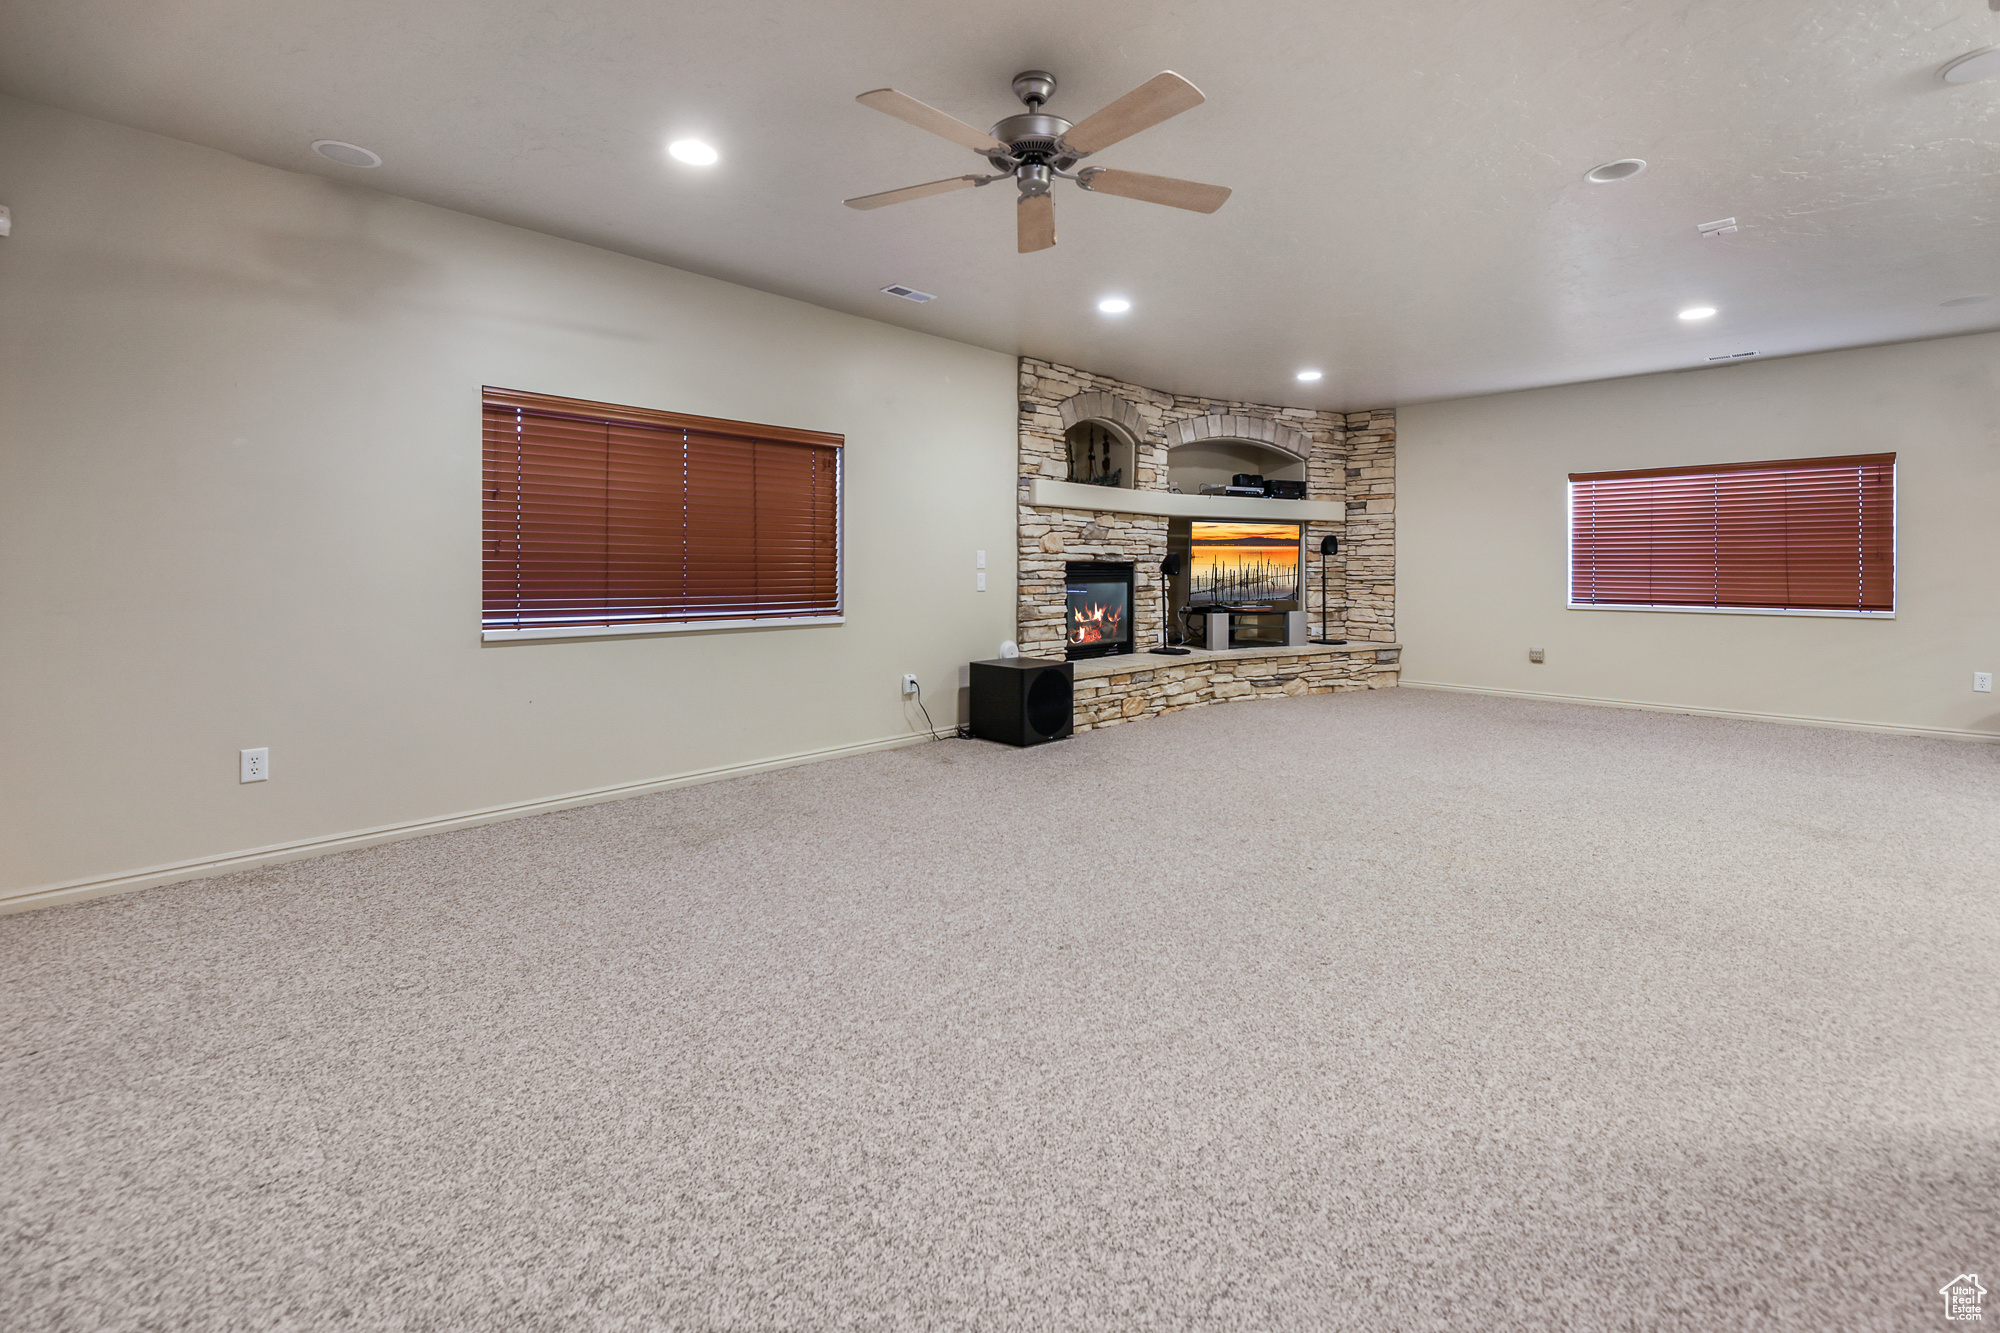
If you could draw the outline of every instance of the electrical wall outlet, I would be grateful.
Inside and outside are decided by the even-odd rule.
[[[978,550],[976,553],[976,559],[975,568],[981,570],[987,569],[986,550]]]
[[[976,574],[976,591],[984,593],[987,589],[987,577],[985,571],[981,571]]]
[[[1528,658],[1531,663],[1543,663],[1545,659],[1544,649],[1540,647],[1530,647],[1528,651]]]
[[[244,749],[240,751],[240,783],[246,783],[266,781],[268,777],[269,752],[267,746],[253,749]]]
[[[917,694],[919,690],[918,680],[916,674],[904,674],[902,678],[902,695],[911,696]]]
[[[1973,676],[1973,691],[1978,692],[1993,692],[1993,672],[1975,672]]]

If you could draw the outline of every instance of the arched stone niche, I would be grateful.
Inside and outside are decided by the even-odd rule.
[[[1139,453],[1138,447],[1146,432],[1137,404],[1128,399],[1105,391],[1091,390],[1073,396],[1059,405],[1070,466],[1069,480],[1093,481],[1092,471],[1098,476],[1116,476],[1115,486],[1125,489],[1135,488]]]
[[[1235,415],[1205,415],[1176,421],[1168,429],[1168,483],[1186,493],[1198,493],[1203,485],[1224,485],[1237,473],[1252,473],[1275,479],[1306,480],[1306,466],[1312,451],[1312,438],[1305,432],[1265,418]]]

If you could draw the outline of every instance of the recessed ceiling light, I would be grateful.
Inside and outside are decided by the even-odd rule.
[[[1592,183],[1610,183],[1627,179],[1644,171],[1648,165],[1643,159],[1627,158],[1604,163],[1586,172],[1584,179]]]
[[[669,154],[681,162],[698,166],[714,165],[719,159],[719,154],[713,147],[699,140],[685,139],[672,142],[668,147]]]
[[[1322,371],[1308,369],[1297,372],[1296,379],[1302,382],[1313,382],[1322,379]]]
[[[2000,49],[1989,46],[1958,57],[1942,66],[1937,73],[1942,81],[1953,84],[1959,84],[1985,80],[2000,75]]]
[[[1100,300],[1097,307],[1101,312],[1109,314],[1121,314],[1130,310],[1131,304],[1127,299],[1112,297]]]
[[[1695,321],[1709,318],[1717,314],[1717,308],[1705,306],[1697,306],[1681,310],[1678,316],[1682,321]]]
[[[342,165],[360,168],[376,168],[382,164],[382,158],[372,151],[344,141],[322,140],[312,142],[311,148],[324,158]]]
[[[1980,294],[1976,295],[1969,295],[1948,299],[1940,303],[1941,307],[1951,308],[1967,306],[1984,303],[1994,299],[1992,295]]]

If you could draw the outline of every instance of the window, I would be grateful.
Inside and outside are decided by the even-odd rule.
[[[492,639],[571,636],[837,621],[841,617],[841,436],[489,388],[484,391],[484,638]]]
[[[1887,616],[1894,614],[1895,454],[1570,475],[1570,607],[1611,607]]]

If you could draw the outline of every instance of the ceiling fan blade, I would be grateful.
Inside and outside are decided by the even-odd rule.
[[[1206,98],[1194,85],[1177,74],[1167,70],[1083,120],[1062,136],[1063,142],[1081,154],[1093,153],[1203,103]]]
[[[1020,198],[1017,208],[1017,228],[1018,252],[1024,254],[1051,248],[1057,244],[1052,196],[1045,194]]]
[[[1209,214],[1215,213],[1233,193],[1229,188],[1161,176],[1104,168],[1087,168],[1077,174],[1084,189]]]
[[[845,205],[853,209],[867,210],[917,199],[974,187],[988,179],[973,175],[966,175],[844,200]]]
[[[1007,147],[992,136],[897,90],[886,88],[862,93],[855,98],[858,102],[980,153],[1007,152]]]

